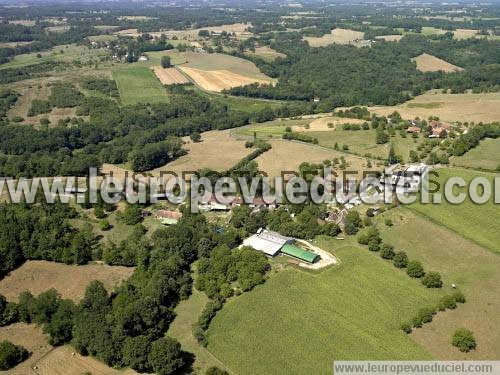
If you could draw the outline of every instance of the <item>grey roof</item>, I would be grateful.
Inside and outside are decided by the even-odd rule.
[[[256,250],[261,251],[270,256],[275,256],[285,244],[294,242],[294,238],[283,236],[278,233],[265,230],[261,230],[259,233],[255,234],[248,238],[243,241],[243,246],[248,246],[253,248]]]

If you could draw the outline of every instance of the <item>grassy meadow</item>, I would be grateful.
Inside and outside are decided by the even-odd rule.
[[[387,158],[391,143],[393,144],[397,155],[403,156],[403,160],[408,160],[410,150],[415,149],[421,141],[421,138],[415,139],[409,135],[405,138],[401,137],[398,132],[395,136],[390,138],[390,143],[384,144],[375,144],[376,134],[374,129],[356,131],[348,130],[344,130],[340,127],[333,131],[308,132],[307,134],[318,139],[319,145],[330,148],[334,148],[336,142],[341,150],[343,145],[349,146],[349,152],[364,156],[368,154],[374,157],[381,158]]]
[[[500,206],[493,203],[494,195],[494,190],[492,186],[492,195],[490,199],[487,203],[481,205],[475,204],[468,196],[463,203],[456,205],[447,202],[444,198],[444,182],[451,177],[462,177],[468,184],[474,177],[484,177],[491,181],[496,175],[492,173],[480,172],[458,169],[444,168],[436,170],[439,174],[438,180],[441,185],[440,193],[443,195],[441,204],[428,204],[416,203],[407,207],[410,209],[448,228],[466,238],[478,244],[495,252],[500,253],[500,222],[498,219],[500,216]],[[467,188],[461,188],[455,187],[454,191],[456,195],[460,192],[467,193]]]
[[[478,147],[472,149],[462,156],[452,159],[452,164],[457,166],[474,169],[499,170],[500,166],[500,139],[490,139],[488,138],[481,141]]]
[[[166,89],[162,86],[160,82],[155,76],[150,68],[134,66],[129,68],[121,68],[113,70],[112,75],[117,84],[121,100],[123,104],[127,105],[139,103],[164,103],[169,101]]]
[[[380,226],[384,241],[406,251],[410,258],[420,260],[428,271],[440,271],[447,289],[454,282],[464,293],[468,301],[455,310],[437,316],[433,322],[414,332],[411,337],[421,344],[434,356],[439,359],[483,359],[498,358],[500,354],[500,333],[497,328],[500,324],[500,302],[498,298],[500,291],[500,256],[462,237],[458,234],[429,220],[423,216],[404,208],[388,211],[383,217],[390,217],[394,224],[391,228]],[[458,327],[465,327],[473,331],[479,343],[476,350],[467,354],[462,353],[449,344],[449,339]]]
[[[322,248],[334,251],[342,263],[316,275],[293,269],[273,274],[265,284],[227,303],[212,322],[208,332],[209,350],[238,374],[277,374],[300,373],[329,374],[334,359],[430,359],[432,355],[398,329],[400,324],[413,316],[420,307],[435,304],[442,292],[425,288],[417,281],[413,280],[377,256],[355,245],[324,238],[318,243]]]

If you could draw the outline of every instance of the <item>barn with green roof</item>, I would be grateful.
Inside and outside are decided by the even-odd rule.
[[[289,244],[285,244],[281,249],[282,253],[287,255],[309,263],[313,263],[317,262],[320,258],[320,256],[319,255],[303,249],[294,245]]]

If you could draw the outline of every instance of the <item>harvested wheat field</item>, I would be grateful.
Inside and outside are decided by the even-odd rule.
[[[500,120],[500,93],[488,93],[474,94],[470,93],[462,94],[442,94],[441,92],[433,90],[417,97],[416,98],[398,106],[391,106],[369,107],[368,109],[373,113],[386,116],[395,111],[399,112],[404,119],[412,119],[416,117],[427,118],[430,116],[438,116],[441,120],[451,122],[455,121],[470,122],[491,122]]]
[[[347,162],[348,166],[346,170],[353,171],[361,171],[366,170],[366,159],[361,157],[354,156],[331,150],[314,145],[296,142],[277,140],[273,140],[269,142],[272,146],[270,150],[259,156],[256,160],[260,170],[266,173],[272,178],[280,175],[284,171],[298,171],[299,165],[304,162],[315,163],[320,163],[326,160],[332,160],[344,156]],[[341,174],[341,171],[336,172]]]
[[[334,43],[341,44],[354,44],[364,38],[364,33],[348,29],[337,28],[332,30],[330,34],[326,34],[321,37],[304,37],[311,47],[320,47],[327,46]]]
[[[37,374],[32,369],[38,361],[50,351],[52,347],[48,342],[46,335],[43,334],[42,329],[33,324],[17,323],[4,327],[0,327],[0,341],[8,340],[16,345],[20,345],[27,349],[31,354],[29,358],[12,369],[5,372],[0,370],[0,374],[7,373],[11,375],[18,375]]]
[[[446,61],[431,55],[425,53],[413,59],[416,63],[418,70],[422,72],[429,72],[442,71],[446,73],[462,71],[463,69]]]
[[[165,69],[161,67],[154,67],[153,70],[156,76],[160,81],[163,85],[184,84],[189,83],[189,80],[179,71],[175,68],[169,68]]]
[[[89,283],[95,280],[102,281],[107,289],[111,290],[121,282],[129,278],[134,270],[133,268],[95,264],[81,266],[67,265],[59,263],[44,261],[27,261],[20,267],[12,272],[0,281],[0,294],[2,294],[10,301],[17,301],[19,294],[27,289],[35,296],[54,287],[63,297],[78,302],[84,295],[85,289]]]
[[[235,87],[247,85],[254,83],[266,84],[270,83],[270,80],[258,79],[248,77],[225,70],[221,70],[207,71],[183,66],[179,68],[187,74],[204,90],[218,92]]]
[[[85,357],[78,354],[70,346],[56,347],[49,353],[36,363],[36,374],[43,375],[80,375],[84,374],[101,375],[134,375],[138,373],[131,369],[119,370],[111,368],[94,358],[89,356]]]

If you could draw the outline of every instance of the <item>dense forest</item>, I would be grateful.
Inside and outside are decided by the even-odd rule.
[[[228,90],[230,94],[277,99],[311,100],[316,97],[322,99],[321,107],[328,111],[338,106],[365,105],[392,105],[403,102],[432,88],[448,89],[455,93],[473,89],[477,92],[497,91],[500,86],[499,76],[500,68],[500,42],[477,39],[455,40],[449,34],[431,39],[417,35],[405,36],[399,43],[377,42],[370,47],[360,48],[336,44],[319,48],[310,48],[299,33],[282,33],[270,44],[272,48],[287,55],[287,58],[279,58],[272,62],[253,59],[266,74],[279,79],[278,84],[265,86],[253,84]],[[445,74],[440,72],[432,73],[420,73],[412,59],[423,53],[434,55],[458,66],[465,68],[464,72]]]

